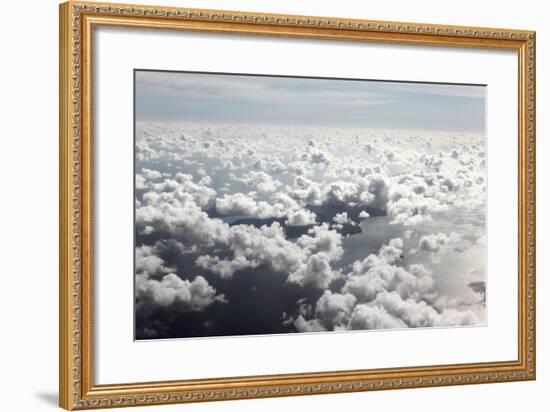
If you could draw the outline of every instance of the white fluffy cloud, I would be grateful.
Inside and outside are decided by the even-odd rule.
[[[395,198],[388,205],[387,212],[391,219],[391,224],[401,224],[405,226],[411,226],[433,220],[433,213],[444,211],[448,209],[447,205],[434,198],[424,196],[409,192],[405,197],[402,192],[397,196],[394,192]]]
[[[354,309],[350,317],[348,324],[348,328],[354,330],[377,329],[406,328],[407,324],[402,319],[394,317],[389,313],[382,306],[372,305],[358,304]]]
[[[444,247],[452,243],[456,242],[460,240],[460,236],[453,232],[448,235],[441,233],[424,236],[420,238],[418,246],[419,250],[429,252],[438,252]]]
[[[258,202],[248,195],[241,193],[234,193],[236,194],[226,195],[221,198],[217,198],[215,202],[216,206],[216,209],[220,214],[229,216],[234,215],[242,215],[259,218],[282,217],[285,210],[278,205],[273,205],[265,201]]]
[[[203,207],[207,205],[210,200],[216,195],[216,191],[209,187],[201,184],[194,183],[191,175],[177,173],[175,179],[166,179],[160,183],[151,183],[147,186],[152,190],[147,191],[143,196],[142,203],[155,205],[161,202],[169,203],[176,206],[181,205],[191,198],[198,206]]]
[[[174,269],[166,267],[163,260],[155,254],[155,248],[148,246],[142,246],[136,249],[136,297],[138,301],[138,307],[158,306],[163,307],[173,306],[174,310],[185,312],[200,312],[216,301],[225,302],[224,295],[216,295],[216,291],[203,276],[198,275],[191,281],[180,278],[176,273],[170,273]]]
[[[136,185],[136,189],[145,189],[149,188],[152,182],[162,177],[162,175],[159,171],[153,170],[146,168],[142,168],[141,172],[136,173],[135,181]]]
[[[137,273],[146,273],[148,276],[165,273],[176,270],[173,268],[168,268],[164,266],[164,260],[156,255],[152,246],[144,245],[136,248],[135,253],[135,268]]]
[[[341,212],[343,213],[338,213],[333,217],[333,221],[340,225],[349,224],[351,224],[352,225],[356,223],[354,222],[348,217],[347,212]]]
[[[319,252],[324,252],[328,257],[331,260],[339,259],[343,254],[342,241],[342,236],[337,232],[329,229],[328,224],[320,224],[322,225],[316,226],[309,230],[308,235],[302,235],[296,242],[299,247],[306,252],[314,253]]]
[[[178,205],[173,205],[170,200],[166,201],[160,196],[156,203],[148,202],[148,204],[141,206],[136,209],[136,225],[138,233],[154,232],[168,239],[172,238],[189,247],[198,247],[213,246],[219,243],[224,243],[227,238],[229,226],[218,219],[212,219],[190,198],[187,199],[181,198]]]
[[[336,325],[345,325],[348,321],[356,303],[356,298],[350,294],[334,294],[330,290],[326,290],[317,302],[315,312],[315,319],[306,320],[301,314],[296,319],[294,324],[298,331],[312,331],[333,330]]]
[[[250,172],[245,176],[244,181],[253,186],[257,191],[267,193],[276,191],[281,185],[281,184],[278,180],[274,179],[268,174],[262,171],[257,172]]]
[[[407,269],[396,265],[402,252],[403,241],[397,238],[382,246],[377,255],[371,254],[362,261],[356,261],[352,266],[352,272],[346,275],[347,279],[340,292],[336,293],[326,291],[316,303],[314,316],[308,320],[301,312],[295,319],[294,323],[296,328],[303,331],[351,329],[374,329],[416,327],[469,325],[478,323],[479,319],[472,310],[458,310],[434,291],[434,280],[431,271],[421,264],[413,264]]]
[[[162,276],[161,280],[151,279],[144,279],[138,275],[136,285],[136,294],[138,299],[142,301],[150,301],[162,307],[173,306],[176,310],[184,312],[197,312],[202,310],[209,306],[216,301],[224,301],[223,295],[216,295],[216,290],[210,286],[204,277],[198,276],[192,281],[182,279],[173,273]]]
[[[139,232],[154,232],[165,235],[180,242],[185,246],[198,250],[215,246],[223,246],[232,252],[233,256],[222,260],[216,257],[207,256],[199,257],[196,262],[200,267],[210,270],[222,277],[229,278],[239,269],[264,264],[276,271],[288,272],[290,282],[324,287],[339,274],[322,265],[342,256],[341,237],[337,232],[329,230],[328,225],[314,226],[308,235],[303,235],[295,242],[287,240],[283,228],[276,221],[272,225],[259,228],[249,225],[230,226],[219,219],[212,219],[197,205],[191,196],[178,198],[175,202],[173,197],[164,197],[155,193],[148,197],[146,204],[136,209],[136,222]],[[222,199],[222,203],[217,205],[218,211],[240,213],[245,212],[245,207],[256,208],[261,207],[257,202],[243,195],[236,194]],[[315,259],[309,257],[321,253]]]
[[[237,226],[231,227],[227,242],[235,257],[243,256],[250,261],[261,262],[276,271],[288,273],[288,282],[324,288],[334,279],[340,275],[330,267],[330,262],[342,256],[341,236],[336,232],[328,229],[327,225],[315,226],[307,235],[303,235],[295,242],[287,240],[281,226],[276,222],[269,226],[264,226],[259,229],[247,226]]]
[[[285,223],[290,226],[300,226],[311,225],[316,223],[316,214],[312,212],[305,209],[299,209],[295,210],[291,210],[287,215],[287,219]]]
[[[303,285],[311,285],[323,289],[328,288],[331,282],[341,276],[340,273],[331,269],[330,258],[326,253],[321,252],[312,255],[307,258],[306,262],[302,263],[298,269],[290,273],[288,279],[289,283],[295,283]]]
[[[200,267],[208,270],[218,275],[224,279],[231,279],[236,271],[248,268],[254,268],[258,266],[259,262],[252,260],[248,260],[245,256],[241,255],[236,256],[233,260],[225,259],[221,259],[216,256],[202,255],[197,258],[196,265]]]
[[[300,201],[304,204],[319,205],[322,201],[322,193],[320,185],[310,180],[304,176],[299,175],[295,177],[292,186],[288,189],[288,193],[291,197],[296,199]]]
[[[475,314],[471,311],[459,311],[455,309],[449,309],[445,308],[440,312],[423,300],[418,300],[410,298],[404,299],[396,291],[392,292],[379,294],[375,300],[370,305],[383,307],[386,311],[394,317],[400,319],[409,327],[451,326],[459,326],[475,324],[478,320]]]
[[[449,234],[441,233],[425,235],[419,238],[417,249],[412,249],[409,253],[415,253],[419,251],[428,253],[437,259],[437,255],[443,252],[449,248],[456,245],[461,241],[461,236],[454,232],[452,232]]]
[[[302,207],[294,200],[285,194],[278,194],[274,195],[271,202],[265,201],[258,201],[249,194],[235,193],[236,194],[226,195],[215,200],[216,209],[219,214],[226,216],[230,216],[241,215],[263,219],[270,218],[277,218],[286,217],[285,224],[292,226],[302,226],[311,225],[316,223],[316,214]]]

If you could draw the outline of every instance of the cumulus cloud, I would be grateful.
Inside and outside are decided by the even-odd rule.
[[[424,196],[411,193],[408,193],[407,196],[397,197],[397,200],[392,200],[388,205],[387,212],[391,219],[391,224],[400,224],[407,226],[417,225],[429,221],[433,220],[433,213],[444,211],[448,209],[448,205],[445,204],[434,198]]]
[[[476,315],[471,311],[459,311],[455,309],[445,309],[440,313],[432,306],[423,300],[408,299],[404,299],[397,292],[393,291],[388,293],[379,294],[372,305],[379,305],[385,309],[391,315],[402,320],[409,327],[451,326],[461,326],[474,324],[478,322]]]
[[[145,189],[149,188],[152,182],[162,177],[162,175],[159,171],[153,170],[146,168],[142,168],[141,172],[136,173],[135,181],[136,185],[136,189]]]
[[[376,329],[406,328],[407,324],[402,319],[394,317],[383,307],[376,305],[371,305],[359,304],[354,309],[349,320],[348,325],[349,329],[355,330]]]
[[[322,332],[327,330],[320,322],[319,320],[315,318],[308,320],[305,319],[303,315],[300,314],[296,319],[292,322],[295,328],[299,332]]]
[[[144,245],[136,248],[135,253],[135,264],[136,272],[140,273],[140,272],[149,274],[147,275],[152,275],[160,273],[165,273],[175,270],[172,268],[168,268],[164,266],[164,260],[156,255],[152,246]]]
[[[305,251],[309,251],[310,253],[323,252],[332,260],[338,259],[343,255],[342,240],[342,236],[337,232],[333,230],[330,230],[328,224],[322,224],[312,228],[308,231],[308,235],[303,235],[296,241],[297,245]]]
[[[216,256],[202,255],[197,258],[196,265],[217,274],[224,279],[231,279],[236,271],[248,268],[254,268],[258,266],[259,262],[252,260],[248,260],[245,256],[241,255],[236,256],[233,260],[225,259],[221,259]]]
[[[152,279],[148,279],[138,276],[136,284],[136,291],[137,297],[141,304],[150,301],[162,307],[173,306],[175,310],[186,312],[188,311],[195,312],[201,311],[216,301],[225,301],[223,295],[216,295],[216,290],[208,283],[204,277],[198,276],[192,281],[182,279],[173,273],[162,276],[161,280]]]
[[[333,217],[333,221],[341,225],[348,224],[353,225],[356,223],[350,219],[347,214],[347,212],[341,212],[343,213],[338,213]]]
[[[189,247],[198,247],[213,246],[220,243],[224,243],[227,237],[230,226],[218,219],[212,219],[194,202],[192,198],[183,196],[174,205],[171,197],[167,199],[162,196],[155,196],[156,204],[150,198],[146,205],[136,208],[136,226],[138,233],[154,232],[158,235],[168,239],[174,239]]]
[[[270,226],[263,226],[258,229],[245,226],[235,226],[231,228],[227,243],[235,256],[243,256],[250,260],[263,263],[274,270],[288,273],[288,282],[324,288],[339,274],[330,268],[330,262],[340,257],[343,252],[341,245],[341,237],[337,232],[329,230],[327,225],[315,226],[307,235],[303,235],[295,242],[288,241],[285,236],[283,228],[276,221]]]
[[[356,298],[350,294],[333,294],[330,290],[326,290],[316,303],[315,318],[308,321],[300,314],[295,321],[295,327],[300,331],[312,331],[333,330],[335,325],[342,325],[347,323],[356,303]]]
[[[312,255],[308,257],[306,262],[302,263],[298,269],[289,274],[288,281],[291,283],[297,283],[303,285],[310,285],[324,289],[328,288],[331,282],[340,276],[340,273],[335,271],[331,268],[329,256],[325,253],[321,252]]]
[[[183,279],[174,273],[166,273],[175,270],[165,266],[164,260],[156,255],[154,247],[142,246],[136,249],[136,281],[135,286],[138,309],[145,310],[151,306],[167,307],[171,306],[175,310],[182,312],[199,312],[217,301],[225,302],[224,294],[216,294],[216,289],[210,285],[203,276],[198,275],[191,281]]]
[[[317,205],[321,204],[322,200],[322,192],[320,186],[304,176],[299,175],[294,178],[293,184],[288,190],[289,195],[305,204]]]
[[[216,209],[220,214],[229,216],[234,215],[242,215],[261,218],[280,217],[284,215],[284,210],[278,205],[273,205],[265,201],[258,202],[248,195],[241,193],[237,193],[229,195],[225,195],[221,198],[217,198],[215,202]]]
[[[305,209],[294,210],[290,211],[287,215],[287,219],[285,223],[290,226],[302,226],[311,225],[316,223],[316,214],[312,212]]]
[[[222,260],[206,256],[197,258],[197,264],[202,267],[213,271],[223,277],[230,278],[239,269],[253,267],[263,264],[275,271],[288,273],[287,282],[320,288],[326,288],[332,281],[340,276],[340,272],[335,270],[331,266],[331,262],[340,258],[343,253],[341,235],[324,225],[316,226],[310,230],[308,234],[302,236],[295,242],[287,240],[283,228],[275,221],[272,225],[259,228],[243,225],[239,225],[229,228],[226,240],[226,246],[233,252],[233,257]]]
[[[143,196],[143,204],[155,204],[162,201],[175,205],[179,205],[186,202],[188,199],[192,199],[196,204],[202,207],[206,206],[210,200],[216,195],[216,191],[209,187],[201,184],[194,183],[192,176],[187,174],[177,173],[174,179],[166,179],[160,183],[154,183],[150,184],[151,191],[146,192]]]
[[[448,235],[441,233],[424,236],[420,238],[418,246],[419,250],[429,252],[438,252],[444,247],[459,240],[460,240],[460,236],[453,232]]]
[[[380,248],[378,255],[371,254],[362,261],[356,261],[352,266],[352,271],[345,275],[347,279],[340,292],[334,293],[327,290],[316,303],[314,315],[310,320],[301,314],[295,318],[295,327],[312,331],[322,327],[322,330],[402,328],[409,327],[452,326],[477,324],[479,320],[476,314],[469,310],[460,310],[437,294],[434,290],[434,280],[432,272],[422,264],[414,264],[406,268],[397,265],[403,246],[403,240],[396,238]]]
[[[268,174],[262,171],[258,172],[251,172],[246,175],[243,180],[254,187],[257,191],[267,193],[276,191],[281,185],[281,184],[278,180],[274,179]]]
[[[252,197],[253,193],[245,194],[241,193],[229,194],[215,200],[216,211],[220,214],[226,216],[230,216],[241,215],[263,219],[270,218],[277,218],[286,217],[285,224],[292,226],[302,226],[311,225],[316,223],[316,214],[302,207],[294,200],[286,194],[275,194],[271,202],[265,201],[258,201]]]
[[[330,163],[332,156],[329,152],[322,147],[318,147],[314,144],[315,145],[308,144],[305,151],[301,154],[301,160],[309,162],[313,164],[322,164],[327,165]]]
[[[425,235],[419,238],[417,249],[412,249],[409,253],[425,252],[430,254],[437,259],[437,255],[448,249],[453,246],[457,245],[457,243],[461,241],[461,236],[454,232],[452,232],[449,234],[441,233]]]

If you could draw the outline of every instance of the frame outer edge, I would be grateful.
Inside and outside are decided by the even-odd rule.
[[[364,21],[332,18],[258,14],[253,13],[83,2],[70,0],[60,5],[60,69],[59,78],[60,106],[59,242],[60,248],[59,257],[60,295],[59,299],[60,341],[59,405],[67,410],[258,398],[423,387],[529,380],[535,379],[535,123],[535,32],[527,31],[405,23]],[[87,388],[84,374],[87,366],[85,346],[90,344],[85,328],[90,308],[86,308],[85,294],[90,292],[82,276],[87,263],[87,255],[84,250],[87,232],[83,232],[87,208],[82,209],[86,200],[87,176],[81,161],[87,162],[81,151],[85,149],[86,94],[86,77],[80,66],[85,67],[83,26],[88,16],[122,17],[137,20],[162,20],[186,21],[208,25],[220,23],[220,31],[230,31],[226,26],[233,25],[252,28],[285,26],[289,32],[274,34],[283,37],[302,37],[301,30],[322,30],[337,38],[339,34],[330,34],[335,30],[385,35],[372,38],[372,41],[418,43],[413,37],[421,36],[430,45],[447,45],[449,37],[468,47],[515,49],[523,56],[519,86],[522,93],[520,103],[524,106],[519,118],[524,122],[519,136],[527,156],[522,173],[526,175],[520,196],[525,196],[527,206],[524,210],[526,223],[522,230],[526,249],[521,258],[528,261],[521,276],[525,295],[520,312],[520,364],[510,369],[481,370],[446,372],[440,369],[438,373],[423,371],[419,376],[360,376],[351,380],[335,377],[321,381],[260,382],[232,388],[230,384],[222,382],[222,387],[209,388],[199,384],[197,388],[182,388],[179,381],[165,387],[152,382],[132,388],[117,384]],[[268,29],[259,35],[272,33]],[[185,31],[194,31],[190,25]],[[317,37],[308,32],[307,37]]]
[[[529,268],[531,276],[531,284],[529,285],[527,293],[531,301],[528,310],[528,327],[531,334],[531,343],[528,351],[531,358],[529,360],[532,380],[536,380],[537,369],[536,344],[536,244],[536,162],[536,69],[536,32],[533,30],[532,35],[530,55],[528,59],[530,67],[528,80],[530,84],[528,102],[529,107],[528,124],[528,128],[531,140],[531,155],[529,160],[528,167],[531,166],[530,172],[531,174],[531,214],[530,218],[531,230],[531,243],[528,248],[531,252],[530,259],[531,267]]]
[[[72,262],[71,227],[72,216],[71,191],[72,184],[71,171],[71,109],[72,100],[71,95],[72,84],[71,67],[71,50],[72,36],[70,24],[70,14],[71,4],[67,2],[59,5],[59,146],[59,291],[59,397],[58,402],[60,407],[69,410],[73,410],[72,390],[75,359],[72,358],[73,334],[72,314],[74,305],[73,299],[71,275]]]

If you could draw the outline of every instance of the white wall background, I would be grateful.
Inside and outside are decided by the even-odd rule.
[[[2,396],[0,410],[36,412],[57,409],[57,291],[58,101],[58,0],[27,0],[23,2],[7,2],[3,5],[0,32],[0,331],[0,384]],[[512,28],[537,30],[538,48],[537,52],[538,174],[538,302],[537,307],[538,339],[538,381],[532,382],[408,390],[188,405],[153,407],[145,410],[217,411],[342,410],[352,411],[369,409],[427,411],[460,411],[486,408],[502,411],[524,410],[537,411],[547,410],[544,393],[550,386],[550,359],[548,355],[550,300],[545,295],[550,292],[550,283],[546,274],[550,267],[549,254],[544,252],[550,239],[548,216],[543,213],[550,205],[550,194],[544,179],[550,172],[550,163],[544,157],[550,150],[548,136],[550,123],[545,113],[550,110],[549,78],[550,68],[550,29],[544,1],[526,0],[521,2],[465,0],[458,2],[444,2],[433,0],[366,2],[347,0],[227,0],[151,0],[145,1],[133,0],[137,3],[191,7],[418,22]]]

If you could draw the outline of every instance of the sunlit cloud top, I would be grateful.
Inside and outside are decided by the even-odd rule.
[[[152,71],[136,70],[135,78],[136,120],[141,121],[235,123],[348,127],[386,128],[481,132],[485,130],[485,111],[486,87],[479,85],[462,85],[309,78]]]

